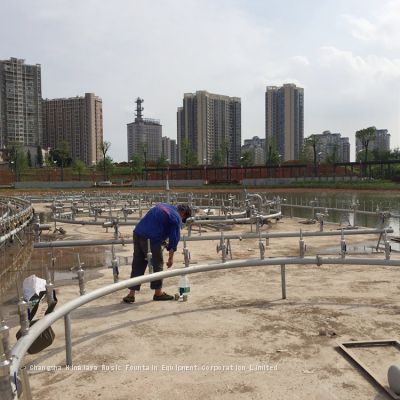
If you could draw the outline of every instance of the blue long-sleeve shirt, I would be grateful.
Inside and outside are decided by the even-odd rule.
[[[150,239],[152,244],[159,245],[168,238],[168,242],[167,251],[171,250],[176,251],[180,238],[180,231],[182,220],[176,206],[164,203],[159,203],[155,207],[151,208],[135,227],[134,232],[138,235],[147,239]]]

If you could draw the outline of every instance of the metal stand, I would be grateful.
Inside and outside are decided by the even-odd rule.
[[[21,366],[20,372],[22,387],[22,389],[24,400],[32,400],[32,395],[30,386],[28,373],[26,369],[26,366],[22,367]]]
[[[65,337],[65,341],[66,359],[66,366],[72,366],[72,347],[71,326],[71,322],[70,315],[69,313],[64,316]]]
[[[286,299],[286,275],[285,264],[282,264],[281,267],[281,279],[282,295],[282,299]]]

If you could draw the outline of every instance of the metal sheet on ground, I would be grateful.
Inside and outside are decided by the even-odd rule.
[[[400,347],[400,342],[394,339],[390,339],[386,340],[381,340],[361,341],[347,342],[343,343],[339,346],[342,351],[355,362],[360,369],[366,373],[395,400],[400,400],[400,395],[398,395],[391,390],[388,384],[387,377],[387,373],[390,366],[397,363],[399,359]]]

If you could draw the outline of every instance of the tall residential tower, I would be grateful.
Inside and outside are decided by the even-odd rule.
[[[241,137],[241,102],[240,98],[208,93],[207,91],[198,91],[195,93],[184,93],[183,106],[178,108],[177,117],[177,134],[180,162],[183,163],[183,153],[188,146],[197,159],[198,164],[211,164],[217,151],[223,152],[226,156],[225,164],[232,165],[238,165],[240,161]]]
[[[266,156],[268,160],[272,151],[277,151],[281,156],[282,161],[295,160],[299,159],[301,153],[304,135],[304,89],[298,87],[294,84],[285,84],[281,87],[273,86],[267,86],[265,96],[265,122],[266,146]]]
[[[50,99],[43,100],[43,147],[56,148],[63,142],[67,143],[69,151],[73,160],[77,159],[83,161],[86,165],[90,166],[96,163],[102,159],[102,155],[100,149],[100,145],[103,140],[103,128],[102,99],[92,93],[87,93],[81,97]]]
[[[136,100],[136,117],[134,122],[127,124],[128,161],[130,160],[133,154],[138,154],[144,158],[145,165],[147,166],[147,161],[157,161],[160,157],[162,153],[162,126],[159,120],[144,118],[142,114],[143,110],[142,104],[144,99],[138,98]]]
[[[4,148],[8,145],[16,142],[20,143],[25,147],[36,146],[42,144],[41,78],[41,68],[40,64],[32,65],[25,64],[25,59],[10,58],[10,60],[0,60],[0,149]]]

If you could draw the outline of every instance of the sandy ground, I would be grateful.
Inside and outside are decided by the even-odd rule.
[[[126,291],[117,292],[81,307],[72,313],[73,355],[74,370],[65,368],[64,328],[62,319],[53,325],[57,336],[53,345],[38,355],[24,357],[30,376],[34,399],[133,399],[176,398],[205,399],[389,399],[387,395],[370,381],[337,350],[337,345],[343,341],[397,338],[400,305],[397,269],[371,266],[287,266],[287,300],[281,300],[280,267],[274,266],[219,271],[189,276],[192,294],[187,302],[153,302],[149,284],[144,285],[134,305],[120,303]],[[191,259],[196,263],[207,263],[221,260],[216,252],[217,242],[190,242]],[[298,239],[270,239],[266,256],[290,256],[298,253]],[[233,259],[259,257],[258,240],[232,241]],[[100,228],[84,226],[66,226],[69,238],[112,238],[112,232],[106,233]],[[307,255],[313,255],[325,248],[339,247],[340,237],[306,238]],[[284,219],[278,223],[262,229],[275,232],[319,229],[316,225],[300,225],[296,219]],[[384,376],[395,355],[387,354],[382,358],[366,353],[362,354],[372,369]],[[58,288],[59,305],[69,301],[78,294],[77,281]],[[112,270],[102,269],[99,278],[87,282],[88,291],[112,283]],[[165,290],[172,294],[177,291],[178,277],[163,282]],[[182,244],[176,253],[174,269],[183,266]],[[118,246],[118,255],[131,255],[132,246]],[[350,244],[362,244],[366,239],[358,236],[346,240]],[[121,267],[121,278],[129,278],[130,266]],[[320,336],[321,330],[335,331],[336,337]],[[249,231],[249,226],[236,226],[235,232]],[[124,237],[131,236],[130,227],[122,227]],[[326,224],[325,230],[337,229],[337,226]],[[369,256],[384,258],[381,254]]]

